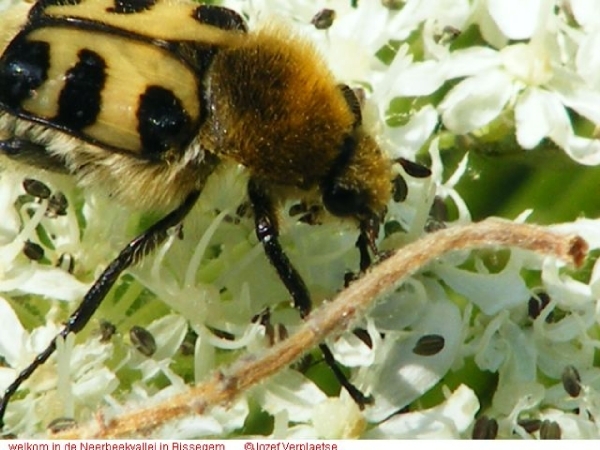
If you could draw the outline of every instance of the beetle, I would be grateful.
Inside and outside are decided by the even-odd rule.
[[[250,32],[241,16],[228,8],[179,0],[39,0],[24,14],[9,15],[5,22],[5,42],[0,42],[0,154],[27,166],[72,174],[83,188],[101,187],[114,201],[144,209],[164,212],[164,217],[126,245],[95,282],[60,333],[6,390],[0,406],[0,425],[10,398],[24,381],[56,350],[56,339],[82,330],[121,274],[164,241],[169,230],[181,223],[199,199],[206,181],[223,161],[232,161],[245,167],[250,174],[247,191],[254,218],[256,235],[274,269],[286,287],[301,318],[310,314],[312,303],[307,286],[280,244],[277,211],[283,201],[293,196],[318,200],[330,215],[355,223],[359,230],[360,270],[366,270],[377,251],[375,240],[397,177],[392,162],[363,125],[360,100],[350,87],[338,83],[313,45],[280,26],[269,24]],[[370,401],[344,377],[327,345],[319,347],[340,382],[360,406]],[[428,170],[402,159],[406,171],[428,177]]]

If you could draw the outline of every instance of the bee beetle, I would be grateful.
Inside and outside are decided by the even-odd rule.
[[[359,99],[349,87],[337,83],[314,47],[280,27],[269,25],[250,33],[243,19],[233,10],[181,0],[39,0],[28,9],[24,24],[8,18],[0,40],[0,153],[30,166],[73,174],[81,186],[101,186],[111,196],[122,203],[166,213],[163,218],[129,243],[99,277],[57,337],[7,389],[0,404],[0,426],[9,400],[22,383],[55,351],[57,338],[82,330],[122,272],[164,241],[169,229],[181,223],[201,195],[204,184],[221,161],[229,160],[245,166],[249,173],[248,196],[254,215],[256,234],[268,258],[290,294],[302,318],[311,312],[311,299],[307,287],[278,242],[277,206],[290,195],[318,197],[329,214],[356,222],[361,232],[357,244],[363,271],[370,263],[380,220],[391,197],[395,178],[391,162],[363,126]],[[319,347],[339,379],[359,405],[368,401],[342,374],[325,344]]]

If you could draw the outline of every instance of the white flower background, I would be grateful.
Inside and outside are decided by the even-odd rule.
[[[402,203],[390,203],[380,249],[395,249],[436,227],[467,223],[494,214],[520,222],[537,222],[585,237],[593,250],[600,247],[599,190],[600,139],[600,51],[600,12],[594,0],[358,0],[354,6],[350,0],[225,0],[219,3],[243,13],[251,28],[278,15],[288,21],[293,32],[315,42],[340,81],[364,88],[367,98],[366,120],[390,156],[422,161],[432,169],[432,177],[419,180],[404,173],[409,195]],[[348,332],[327,342],[355,385],[376,400],[362,412],[336,382],[318,352],[242,395],[234,404],[163,425],[154,437],[174,438],[258,436],[280,438],[466,438],[474,435],[504,438],[600,438],[600,368],[595,364],[600,332],[600,273],[593,256],[583,270],[575,272],[553,260],[517,250],[454,253],[426,268],[384,299],[355,325],[368,333],[369,341]],[[55,355],[29,379],[7,409],[5,431],[22,436],[44,435],[51,420],[69,417],[82,424],[101,409],[107,417],[184,392],[223,364],[270,346],[268,329],[253,317],[269,308],[274,329],[293,333],[300,320],[256,240],[250,216],[237,213],[245,200],[245,169],[225,163],[205,188],[200,201],[184,223],[182,238],[175,234],[150,257],[122,277],[84,331],[61,342]],[[96,192],[81,192],[68,177],[14,171],[12,166],[0,172],[0,356],[0,389],[6,388],[54,336],[94,280],[127,241],[157,217],[125,210]],[[358,270],[357,229],[345,223],[308,225],[287,214],[295,199],[282,210],[282,244],[305,280],[316,303],[332,298],[343,286],[345,272]],[[26,195],[21,183],[26,176],[39,179],[68,199],[67,215],[52,218],[49,203]],[[137,325],[146,328],[156,339],[156,352],[145,357],[132,345],[128,330]],[[444,337],[444,349],[429,356],[412,351],[421,337],[432,334]],[[335,19],[328,30],[317,30],[310,20],[324,8],[335,10]],[[45,256],[37,262],[25,256],[22,249],[28,240],[43,246]],[[117,327],[114,336],[101,340],[101,329],[107,321]],[[2,9],[17,1],[0,0]]]

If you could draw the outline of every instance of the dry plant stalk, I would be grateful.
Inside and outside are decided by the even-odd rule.
[[[450,251],[491,247],[515,247],[555,257],[578,266],[582,265],[587,249],[587,243],[580,237],[559,235],[542,227],[489,219],[482,222],[442,230],[428,235],[400,249],[373,268],[343,291],[332,301],[315,310],[295,334],[261,354],[242,357],[231,366],[216,373],[209,379],[186,392],[154,405],[135,410],[114,418],[106,419],[100,414],[89,423],[51,436],[64,439],[144,437],[169,421],[193,414],[202,414],[215,405],[226,405],[243,392],[289,365],[334,333],[348,328],[350,324],[382,294],[396,287],[407,277],[422,269],[429,263]]]

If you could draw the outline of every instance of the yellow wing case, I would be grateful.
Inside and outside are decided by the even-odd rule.
[[[111,0],[83,0],[76,2],[39,2],[32,11],[32,15],[61,19],[80,19],[102,24],[131,33],[146,36],[153,39],[162,39],[168,41],[191,41],[214,45],[223,45],[235,38],[231,32],[231,28],[218,23],[208,17],[214,9],[209,6],[171,0],[165,1],[137,1],[123,2]],[[238,17],[233,19],[245,29],[242,19]]]
[[[184,149],[198,133],[207,108],[203,100],[202,84],[205,72],[219,47],[238,38],[236,31],[245,32],[245,24],[233,10],[189,3],[123,3],[101,0],[86,0],[76,4],[37,3],[30,11],[27,23],[9,44],[0,60],[0,107],[15,115],[62,131],[101,147],[140,155],[148,159],[158,158],[166,151]]]

